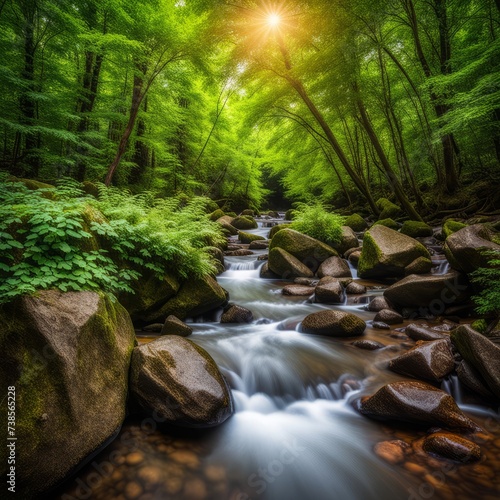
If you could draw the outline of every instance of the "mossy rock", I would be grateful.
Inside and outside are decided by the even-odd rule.
[[[301,332],[306,333],[324,335],[335,337],[351,337],[363,335],[366,328],[366,324],[362,319],[351,313],[333,310],[323,310],[311,314],[305,317],[301,325]]]
[[[313,278],[314,274],[312,270],[298,259],[283,249],[277,247],[270,250],[268,264],[269,270],[278,276],[283,279],[293,279],[299,277]]]
[[[322,262],[328,258],[334,256],[338,256],[337,251],[331,247],[311,237],[294,230],[288,228],[280,231],[273,237],[270,246],[270,251],[274,248],[279,248],[283,249],[303,263],[304,263],[315,273]]]
[[[239,239],[241,243],[245,244],[249,244],[254,241],[258,241],[265,240],[265,238],[261,236],[250,233],[239,231]]]
[[[271,240],[277,233],[278,232],[284,229],[292,227],[291,226],[291,224],[278,224],[274,226],[270,230],[268,238]]]
[[[380,198],[376,203],[376,205],[380,211],[379,220],[382,220],[396,217],[402,213],[400,207],[393,203],[389,200],[385,198]]]
[[[285,221],[292,221],[294,218],[295,211],[294,209],[290,209],[286,211],[285,216]]]
[[[218,204],[213,200],[208,200],[205,209],[208,214],[212,213],[220,208]]]
[[[83,183],[82,181],[82,188],[85,193],[97,199],[99,198],[99,190],[97,185],[92,182],[88,181],[84,181]]]
[[[190,279],[183,284],[176,296],[167,301],[163,306],[151,312],[141,316],[141,320],[148,323],[163,322],[169,315],[174,315],[180,319],[184,320],[189,317],[195,317],[211,311],[226,304],[228,299],[228,294],[217,282],[213,277],[207,277],[203,279]]]
[[[466,227],[467,227],[467,225],[463,223],[457,221],[451,220],[447,220],[444,224],[442,229],[443,235],[445,239],[449,237],[452,234]]]
[[[484,319],[479,319],[474,321],[471,325],[472,328],[476,331],[482,334],[486,332],[488,325],[487,321]]]
[[[361,232],[368,228],[368,225],[365,219],[358,214],[353,214],[348,217],[347,218],[344,224],[346,226],[350,227],[353,231],[357,232]]]
[[[231,217],[234,218],[238,216],[234,211],[230,211],[226,212],[226,216],[227,215]]]
[[[427,224],[423,222],[417,221],[405,221],[400,231],[401,233],[413,238],[422,237],[428,237],[433,235],[433,231],[431,227]]]
[[[254,218],[250,216],[236,216],[231,223],[234,227],[240,230],[245,230],[254,229],[258,228],[258,225]]]
[[[0,307],[0,348],[2,355],[0,366],[0,378],[6,391],[8,386],[16,386],[17,419],[16,424],[17,449],[16,468],[17,484],[16,493],[19,498],[34,498],[63,479],[80,463],[98,449],[119,430],[125,417],[130,359],[135,345],[135,333],[129,315],[119,302],[106,295],[93,292],[62,292],[50,290],[38,292],[35,296],[24,296]],[[0,418],[7,423],[7,404],[0,405]],[[5,464],[7,447],[0,455]]]
[[[246,209],[242,211],[240,215],[242,216],[246,216],[255,217],[256,214],[254,210],[250,209]]]
[[[225,214],[221,209],[220,209],[218,209],[213,212],[208,215],[210,216],[208,216],[211,221],[217,221],[226,215]]]
[[[390,218],[386,218],[388,219],[383,219],[378,221],[374,223],[372,227],[379,225],[387,227],[394,230],[399,230],[399,224],[392,219]]]
[[[47,199],[54,200],[56,199],[55,189],[55,185],[45,183],[31,179],[19,178],[12,176],[7,179],[9,183],[10,182],[19,182],[23,184],[30,190],[45,190],[41,196]]]

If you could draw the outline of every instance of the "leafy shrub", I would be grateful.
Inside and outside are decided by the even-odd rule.
[[[341,241],[342,233],[342,225],[344,224],[345,218],[335,213],[329,211],[321,203],[316,203],[311,205],[305,204],[299,204],[294,211],[294,217],[292,222],[290,228],[300,232],[331,245],[336,245]]]
[[[100,187],[100,201],[84,195],[79,184],[67,179],[54,189],[29,190],[22,182],[9,182],[3,177],[0,182],[0,302],[6,302],[17,296],[49,288],[63,290],[101,290],[113,293],[125,291],[132,292],[131,284],[143,274],[152,271],[161,277],[168,271],[182,278],[205,276],[214,272],[212,261],[204,247],[217,245],[224,241],[219,226],[206,219],[206,199],[194,199],[181,208],[181,200],[158,200],[150,193],[134,196],[127,192]]]

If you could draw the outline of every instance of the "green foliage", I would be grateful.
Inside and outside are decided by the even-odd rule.
[[[478,286],[480,290],[474,297],[474,302],[477,304],[476,311],[480,314],[495,318],[497,321],[500,317],[500,251],[490,250],[483,253],[489,258],[488,263],[488,267],[478,269],[471,275],[473,283]]]
[[[131,284],[147,271],[153,271],[160,277],[168,270],[181,278],[203,277],[214,272],[210,256],[204,247],[222,244],[223,240],[219,227],[214,223],[207,221],[205,215],[206,199],[197,198],[181,209],[179,200],[155,200],[149,192],[135,197],[115,189],[107,190],[101,187],[100,201],[84,196],[78,184],[67,179],[54,189],[29,190],[22,182],[7,182],[4,177],[0,182],[0,302],[6,302],[17,296],[49,288],[56,288],[63,291],[76,290],[101,290],[112,293],[133,292]],[[47,192],[54,194],[50,199],[46,197]]]
[[[313,204],[298,204],[294,212],[294,219],[290,226],[291,229],[298,231],[330,245],[338,244],[341,240],[342,234],[342,227],[345,221],[345,218],[328,210],[328,208],[319,203]]]

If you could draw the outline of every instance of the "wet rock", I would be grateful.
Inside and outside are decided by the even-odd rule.
[[[315,273],[318,269],[321,263],[330,257],[334,256],[338,256],[336,250],[318,240],[291,229],[283,229],[276,234],[271,241],[270,248],[271,251],[277,248],[284,250],[303,263]]]
[[[249,310],[241,306],[234,304],[230,304],[224,311],[221,317],[220,323],[251,323],[253,320],[253,313]]]
[[[269,269],[269,265],[268,262],[264,262],[266,263],[260,268],[260,278],[265,279],[279,279],[280,277]]]
[[[278,247],[270,249],[269,256],[269,269],[283,279],[293,279],[299,277],[313,278],[314,274],[309,268],[294,256],[283,249]]]
[[[302,322],[302,332],[307,333],[324,335],[336,337],[345,337],[358,336],[362,335],[366,327],[365,322],[354,314],[332,310],[323,310],[306,316]]]
[[[321,279],[315,289],[315,301],[319,303],[336,304],[343,303],[344,299],[344,290],[340,282],[335,278],[328,276]]]
[[[363,248],[358,266],[358,272],[360,277],[365,278],[383,278],[404,276],[406,267],[413,263],[417,259],[422,257],[428,260],[428,269],[424,272],[429,272],[432,266],[430,255],[427,249],[420,243],[416,240],[384,226],[378,225],[373,227],[365,233],[363,241]]]
[[[254,218],[250,216],[238,216],[233,219],[231,223],[232,226],[239,230],[243,230],[256,229],[258,228],[258,225]]]
[[[262,241],[258,240],[260,241],[254,241],[250,243],[249,248],[251,250],[265,250],[267,249],[269,245],[269,241],[267,240]]]
[[[395,440],[393,441],[386,441],[378,443],[374,446],[374,451],[377,456],[385,461],[390,464],[393,465],[401,464],[405,459],[405,456],[411,447],[403,441],[399,440]]]
[[[385,218],[379,220],[374,223],[372,227],[378,226],[379,225],[392,229],[396,231],[399,231],[401,224],[398,223],[391,218]]]
[[[207,352],[193,342],[178,336],[164,336],[135,348],[133,353],[130,376],[130,395],[133,405],[145,414],[154,413],[168,423],[189,427],[207,427],[220,424],[233,414],[233,404],[230,391],[215,362]]]
[[[488,388],[486,383],[479,372],[469,363],[463,359],[456,365],[456,372],[459,380],[462,384],[470,389],[475,393],[489,399],[494,397],[493,393]]]
[[[465,224],[461,222],[453,220],[447,220],[444,224],[442,228],[442,235],[443,239],[447,239],[449,236],[458,231],[468,226]]]
[[[425,257],[419,257],[406,267],[404,273],[406,277],[413,274],[425,274],[430,271],[429,266],[429,260]]]
[[[428,428],[435,426],[468,432],[473,432],[481,429],[460,410],[450,395],[426,383],[415,381],[403,381],[388,384],[384,386],[373,395],[359,400],[357,406],[358,410],[364,415],[378,420],[401,421],[422,425]]]
[[[358,266],[360,258],[361,258],[361,252],[360,250],[356,250],[350,254],[349,255],[348,259],[351,264],[356,267]]]
[[[101,446],[119,430],[125,417],[128,385],[128,370],[135,341],[135,333],[129,314],[117,301],[111,301],[107,295],[88,291],[63,293],[55,290],[38,291],[35,296],[24,296],[0,307],[0,378],[6,395],[8,386],[15,386],[17,407],[16,422],[16,491],[13,498],[36,498],[40,492],[53,486],[90,454]],[[7,431],[7,397],[1,405],[0,416]],[[7,466],[6,449],[4,462]]]
[[[399,281],[385,290],[384,297],[396,306],[403,307],[422,307],[434,314],[442,314],[447,306],[465,301],[470,297],[470,288],[467,278],[462,274],[454,271],[449,273],[441,275],[429,275],[423,276],[415,275],[411,275]]]
[[[438,339],[448,338],[448,334],[444,334],[421,325],[413,324],[409,324],[405,330],[405,334],[410,338],[416,341],[422,340],[425,341],[440,340]]]
[[[389,330],[391,329],[390,325],[389,325],[386,323],[378,321],[374,321],[371,326],[375,329],[384,330]]]
[[[315,278],[300,278],[300,277],[294,279],[294,283],[297,284],[303,285],[305,286],[314,287],[318,284],[319,280]]]
[[[474,367],[481,375],[490,390],[494,393],[497,398],[500,398],[500,347],[487,338],[475,331],[469,325],[461,325],[451,333],[451,339],[455,347],[464,359]]]
[[[432,341],[421,343],[400,356],[390,361],[389,365],[389,369],[400,374],[420,379],[424,379],[437,382],[442,380],[446,376],[452,372],[454,368],[454,359],[451,350],[450,341],[446,339]]]
[[[444,248],[446,256],[452,268],[466,273],[470,273],[481,267],[487,267],[488,257],[484,254],[484,250],[495,250],[500,251],[500,246],[492,241],[493,234],[486,226],[479,224],[465,227],[450,235],[446,240]]]
[[[375,322],[381,322],[385,323],[389,325],[398,324],[403,322],[403,318],[400,314],[395,311],[391,309],[383,309],[377,313],[374,319]]]
[[[427,224],[423,222],[417,221],[405,221],[402,226],[400,230],[401,233],[413,238],[422,237],[428,237],[433,236],[433,229]]]
[[[273,226],[270,231],[268,237],[269,240],[272,240],[273,238],[277,233],[278,232],[284,229],[290,228],[290,224],[278,224],[274,226]]]
[[[159,323],[154,323],[143,327],[142,330],[142,331],[146,332],[155,333],[160,333],[163,327],[163,324]]]
[[[344,253],[353,248],[357,248],[359,246],[359,242],[357,237],[354,232],[350,227],[346,226],[342,226],[341,230],[342,230],[340,242],[334,246],[335,250],[341,255],[346,254]]]
[[[166,318],[165,322],[162,327],[161,334],[164,335],[177,335],[182,337],[186,337],[192,334],[193,329],[178,318],[173,315],[171,315]]]
[[[368,228],[368,225],[365,219],[358,214],[354,214],[350,215],[345,221],[345,225],[349,227],[354,231],[357,232],[361,232]]]
[[[249,233],[243,231],[239,231],[239,240],[244,244],[250,244],[253,242],[262,241],[267,240],[263,237],[255,234]]]
[[[233,217],[228,216],[224,216],[215,221],[220,225],[221,225],[224,231],[229,235],[233,235],[233,236],[238,234],[238,229],[232,225]]]
[[[391,307],[388,302],[386,298],[382,296],[378,296],[374,298],[373,298],[367,306],[367,310],[371,312],[379,312],[385,309],[391,309]]]
[[[314,294],[315,288],[313,287],[295,284],[293,285],[289,285],[285,286],[282,290],[282,294],[288,296],[310,296]]]
[[[320,266],[317,272],[318,276],[321,278],[328,276],[338,278],[352,278],[352,274],[348,264],[345,260],[339,257],[330,257],[323,262]]]
[[[237,257],[248,256],[252,255],[255,253],[253,251],[245,249],[238,249],[240,250],[231,251],[227,251],[225,252],[225,256]]]
[[[423,442],[422,449],[428,453],[463,463],[469,463],[479,461],[481,457],[481,449],[477,444],[459,435],[439,432],[426,437]]]
[[[359,295],[364,294],[368,291],[367,290],[366,286],[360,284],[355,282],[352,282],[346,286],[346,293],[350,295]]]
[[[376,350],[386,347],[381,343],[376,341],[370,340],[359,340],[352,342],[352,345],[358,348],[366,350]]]
[[[380,211],[379,219],[391,218],[396,217],[401,213],[401,208],[386,198],[381,198],[376,201],[376,204]]]
[[[268,254],[262,254],[264,255],[259,255],[257,258],[258,261],[267,261],[269,257]]]

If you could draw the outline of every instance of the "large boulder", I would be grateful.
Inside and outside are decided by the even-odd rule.
[[[259,226],[258,225],[254,218],[250,216],[240,216],[236,217],[232,220],[231,225],[239,230],[244,230],[255,229]]]
[[[307,277],[312,278],[314,274],[309,267],[304,264],[298,259],[282,248],[276,247],[270,250],[269,255],[269,270],[284,279],[291,279],[299,277]]]
[[[429,309],[431,313],[442,314],[447,307],[464,302],[470,298],[470,288],[467,278],[463,274],[453,271],[452,272],[440,275],[410,275],[394,284],[384,291],[384,297],[394,305],[402,307],[425,307]]]
[[[429,341],[438,340],[446,338],[449,338],[448,334],[437,331],[425,326],[411,323],[405,329],[405,334],[413,340],[418,341]]]
[[[429,237],[433,235],[433,231],[432,227],[425,223],[420,221],[405,221],[402,226],[400,230],[401,233],[413,238],[422,237]]]
[[[278,232],[284,229],[290,228],[291,224],[278,224],[274,226],[273,226],[270,231],[268,236],[269,240],[272,240],[273,238],[277,233]]]
[[[239,231],[239,239],[241,243],[245,244],[249,244],[255,241],[264,241],[265,239],[264,237],[254,234],[241,231]]]
[[[219,425],[233,414],[233,404],[230,391],[215,362],[205,350],[189,340],[176,336],[165,336],[135,348],[133,352],[130,376],[130,392],[132,408],[142,413],[154,414],[165,422],[179,426],[194,427],[207,427]]]
[[[202,279],[190,279],[183,284],[176,296],[164,303],[160,308],[140,316],[141,320],[149,323],[158,322],[163,322],[169,315],[174,315],[183,320],[187,318],[204,314],[224,305],[227,301],[228,297],[227,293],[217,282],[214,278],[209,276]]]
[[[478,394],[488,399],[493,399],[495,398],[492,392],[488,388],[487,384],[477,369],[464,359],[463,359],[456,365],[456,372],[459,380],[462,384],[470,389],[473,393]]]
[[[291,229],[284,229],[276,233],[272,240],[270,246],[270,250],[277,248],[281,248],[302,262],[315,273],[323,261],[332,256],[338,256],[337,251],[324,243],[311,237]]]
[[[340,304],[344,302],[345,294],[344,289],[342,285],[339,280],[330,276],[326,276],[320,280],[318,284],[315,289],[315,301],[319,303],[332,304]]]
[[[380,211],[379,219],[393,218],[397,216],[402,213],[400,207],[396,205],[389,200],[385,198],[381,198],[377,200],[376,204]]]
[[[426,383],[415,381],[402,381],[385,385],[373,395],[357,401],[357,409],[364,415],[378,420],[401,421],[422,425],[428,428],[436,426],[454,430],[473,432],[481,429],[459,409],[454,400],[449,394]]]
[[[338,278],[346,278],[344,277],[352,278],[352,274],[349,266],[347,263],[347,261],[339,257],[328,257],[320,266],[317,272],[318,276],[321,278],[328,276]]]
[[[345,221],[345,225],[349,227],[354,231],[357,232],[361,232],[368,228],[368,225],[365,219],[358,214],[354,214],[350,215]]]
[[[305,317],[301,325],[301,332],[336,337],[346,337],[361,336],[364,332],[366,326],[365,322],[354,314],[335,310],[323,310],[311,314]]]
[[[359,242],[357,237],[354,232],[350,227],[346,226],[342,226],[341,231],[342,231],[341,236],[340,242],[334,245],[334,249],[341,255],[342,255],[351,249],[359,247]]]
[[[223,323],[251,323],[253,320],[253,313],[248,309],[238,305],[234,304],[230,304],[224,311],[224,313],[222,314],[220,322]]]
[[[431,258],[429,252],[421,243],[414,239],[381,225],[378,225],[373,227],[365,233],[363,241],[363,248],[358,266],[358,273],[361,278],[383,278],[404,276],[406,268],[411,265],[414,261],[422,257],[427,261],[428,265],[426,269],[422,269],[422,271],[429,272],[432,266]]]
[[[492,241],[492,232],[487,228],[479,223],[475,225],[468,226],[450,235],[446,240],[444,247],[446,256],[452,268],[462,271],[466,273],[470,273],[481,267],[487,267],[489,258],[483,254],[484,250],[493,250],[500,251],[500,246]]]
[[[444,224],[442,228],[442,233],[443,239],[447,238],[452,234],[466,227],[467,227],[467,225],[458,221],[451,220],[447,220]]]
[[[494,393],[497,398],[500,398],[500,347],[467,325],[461,325],[451,333],[451,337],[453,344],[463,358],[477,370],[486,383],[488,388]]]
[[[391,309],[383,309],[378,311],[373,321],[376,322],[382,322],[386,324],[391,325],[403,323],[403,317],[397,312]]]
[[[440,381],[454,370],[454,360],[449,339],[435,340],[437,341],[422,342],[405,353],[389,362],[389,369],[397,373],[411,377],[428,380],[435,382]]]
[[[16,455],[17,497],[32,498],[38,493],[55,485],[83,460],[108,441],[120,428],[125,415],[128,386],[128,371],[135,340],[134,329],[127,311],[116,301],[103,294],[92,292],[62,292],[51,290],[20,298],[0,307],[0,378],[6,396],[8,387],[14,386],[16,402]],[[0,407],[0,417],[7,431],[7,399]],[[5,443],[0,454],[2,465],[7,464]]]

